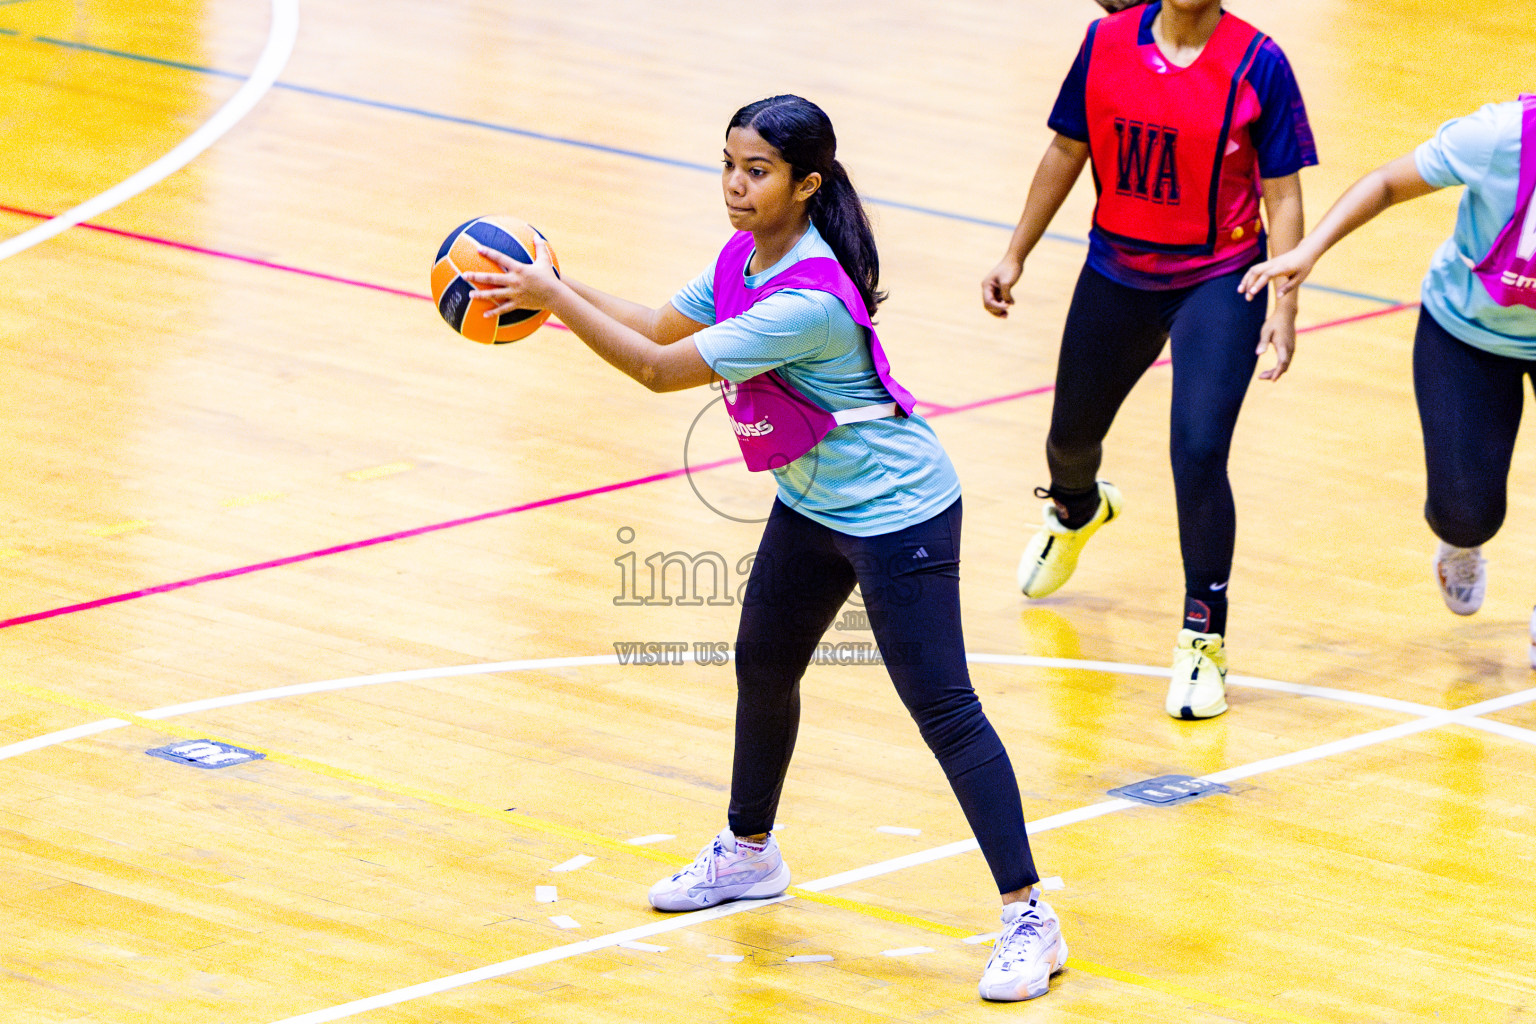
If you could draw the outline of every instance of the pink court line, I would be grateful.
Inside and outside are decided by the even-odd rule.
[[[506,508],[405,530],[213,573],[30,614],[0,620],[1,629],[104,607],[213,582],[381,545],[532,510],[571,502],[674,478],[688,473],[715,469],[740,461],[735,457],[688,467],[670,470],[534,501]]]
[[[988,398],[956,406],[942,406],[925,403],[931,411],[923,411],[926,416],[938,416],[958,413],[1038,395],[1054,391],[1054,384]],[[1297,329],[1298,335],[1345,325],[1417,308],[1420,302],[1398,304],[1360,314],[1303,327]],[[1153,368],[1171,364],[1171,358],[1163,358],[1154,363]]]
[[[89,223],[81,223],[78,227],[88,230],[205,256],[228,260],[330,282],[410,298],[432,302],[430,295],[321,272],[308,269],[195,245],[166,238]],[[52,219],[50,214],[0,204],[0,211],[39,220]],[[546,321],[546,325],[561,330],[569,330],[564,325],[554,321]]]
[[[219,581],[420,536],[488,520],[671,479],[692,472],[708,471],[738,462],[735,457],[694,466],[678,468],[505,508],[356,541],[61,607],[0,620],[0,629],[36,622]],[[141,234],[87,223],[78,226],[112,235],[363,288],[430,301],[430,296]],[[956,406],[921,403],[925,416],[943,416],[1054,392],[1054,383]],[[1419,303],[1405,303],[1299,329],[1298,333],[1313,332],[1415,308]],[[0,211],[45,220],[46,215],[0,204]],[[1170,360],[1164,359],[1153,365],[1166,365]]]

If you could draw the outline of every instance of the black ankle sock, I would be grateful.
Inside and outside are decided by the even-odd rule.
[[[1225,634],[1228,609],[1228,603],[1225,593],[1220,594],[1208,594],[1201,598],[1186,596],[1184,607],[1184,617],[1183,628],[1202,633]]]
[[[1101,500],[1098,485],[1082,490],[1069,490],[1053,484],[1046,495],[1058,504],[1058,517],[1063,525],[1070,529],[1078,529],[1087,524],[1097,512]],[[1061,509],[1065,509],[1065,515],[1061,514]]]

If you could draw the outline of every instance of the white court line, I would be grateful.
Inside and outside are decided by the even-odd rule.
[[[1312,697],[1397,712],[1424,718],[1440,718],[1450,714],[1454,720],[1438,721],[1430,728],[1451,724],[1460,724],[1536,746],[1536,731],[1477,717],[1505,707],[1487,707],[1488,702],[1451,712],[1423,704],[1339,689],[1229,674],[1225,679],[1228,685],[1286,693],[1298,696]],[[967,661],[977,664],[1012,665],[1045,668],[1061,668],[1127,675],[1168,676],[1170,668],[1021,655],[967,654]],[[1486,709],[1472,712],[1473,707]]]
[[[273,1024],[322,1024],[492,978],[543,965],[664,931],[714,920],[733,912],[785,901],[793,897],[786,895],[769,900],[733,903],[579,943],[527,955],[479,969],[282,1020]],[[1536,701],[1536,687],[1450,712],[1441,712],[1417,721],[1204,776],[1211,780],[1244,778],[1353,750],[1440,726],[1457,723],[1459,719]],[[819,892],[979,849],[973,838],[801,884],[803,891]],[[1031,822],[1027,831],[1032,835],[1144,805],[1116,798]]]
[[[1451,711],[1446,711],[1411,722],[1325,744],[1310,750],[1271,758],[1248,765],[1211,773],[1202,778],[1224,783],[1264,772],[1350,751],[1378,743],[1453,724],[1469,724],[1478,716],[1536,701],[1536,689],[1528,689]],[[1509,726],[1505,728],[1523,733],[1531,731]]]
[[[82,725],[21,741],[0,748],[0,760],[130,725],[131,723],[121,719],[112,718]]]
[[[816,893],[980,849],[975,837],[892,859],[799,885],[801,889]],[[1144,805],[1117,798],[1028,822],[1026,827],[1029,835],[1034,835],[1120,811]]]
[[[1479,719],[1482,715],[1536,701],[1534,688],[1449,711],[1367,694],[1229,675],[1232,684],[1361,705],[1413,715],[1414,721],[1203,776],[1212,781],[1229,781],[1297,765],[1455,723],[1477,727],[1527,743],[1536,743],[1536,731]],[[730,904],[518,957],[504,962],[290,1018],[275,1024],[322,1024],[658,934],[791,899],[787,896]],[[254,702],[388,683],[553,668],[620,664],[616,655],[538,659],[402,671],[280,687],[174,705],[143,712],[136,717],[157,719]],[[977,850],[977,840],[971,838],[801,884],[803,891],[819,892]],[[1128,675],[1167,676],[1168,668],[1016,655],[967,654],[970,663],[1085,670]],[[1,759],[132,724],[120,719],[107,719],[0,747]],[[1029,822],[1031,836],[1143,805],[1115,798]]]
[[[224,696],[176,705],[141,713],[140,717],[161,719],[194,712],[226,708],[243,704],[379,684],[553,668],[618,664],[616,655],[592,656],[563,657],[410,670],[293,685]]]
[[[343,678],[244,692],[137,712],[136,717],[159,720],[202,711],[216,710],[245,704],[381,684],[555,668],[581,667],[622,664],[616,654],[532,659],[409,670]],[[1228,675],[1230,684],[1377,708],[1425,718],[1447,714],[1445,709],[1352,691],[1290,683],[1247,676]],[[1064,668],[1124,675],[1168,676],[1170,668],[1108,662],[1002,654],[967,653],[969,663],[1044,668]],[[0,760],[132,724],[115,718],[56,732],[0,747]],[[1536,745],[1536,731],[1474,718],[1456,723]],[[693,661],[693,651],[681,652],[682,660]]]
[[[1528,743],[1536,743],[1536,733],[1528,729],[1499,722],[1480,718],[1458,723],[1480,730]]]
[[[296,41],[298,25],[298,0],[272,0],[272,13],[267,42],[251,75],[240,88],[212,117],[165,155],[118,184],[68,211],[0,244],[0,261],[15,255],[110,209],[152,187],[184,167],[213,144],[249,113],[271,88],[290,57]]]
[[[1350,691],[1230,674],[1226,678],[1227,684],[1321,698],[1397,711],[1413,715],[1434,715],[1444,710],[1425,705]],[[1168,676],[1172,670],[1168,666],[1159,667],[1108,662],[1009,654],[968,654],[968,663],[1067,669],[1125,675]]]
[[[355,1001],[285,1019],[278,1024],[322,1024],[424,997],[613,946],[789,900],[791,896],[786,895],[768,899],[729,903],[711,909],[674,915],[664,920],[595,938],[522,956],[499,963]]]
[[[251,703],[366,686],[472,675],[566,667],[617,664],[619,659],[613,655],[537,659],[400,671],[278,687],[189,702],[135,713],[138,718],[159,720],[202,711],[215,710]],[[111,718],[99,722],[78,726],[0,747],[0,760],[132,724],[121,719]]]

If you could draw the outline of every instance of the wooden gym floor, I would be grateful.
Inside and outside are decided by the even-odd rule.
[[[0,708],[0,1018],[18,1022],[788,1021],[1507,1022],[1536,1020],[1536,687],[1525,645],[1536,582],[1536,445],[1517,452],[1507,527],[1489,547],[1489,599],[1473,619],[1446,613],[1433,585],[1408,358],[1419,275],[1450,227],[1457,196],[1443,193],[1385,216],[1327,258],[1304,296],[1295,369],[1278,385],[1255,382],[1232,455],[1241,522],[1230,628],[1232,711],[1215,722],[1176,723],[1160,709],[1181,587],[1167,456],[1168,370],[1152,370],[1115,424],[1104,471],[1127,495],[1125,518],[1094,541],[1069,588],[1029,605],[1012,588],[1014,562],[1035,517],[1056,344],[1091,205],[1086,179],[1031,262],[1014,316],[999,324],[980,310],[977,283],[1000,255],[1042,148],[1055,91],[1096,8],[1089,0],[715,4],[679,0],[531,2],[6,0],[0,3],[0,238],[16,238],[85,203],[84,223],[35,243],[0,243]],[[888,288],[881,337],[956,461],[966,490],[964,607],[977,688],[1011,751],[1073,957],[1045,1000],[1005,1007],[975,998],[997,901],[953,799],[878,667],[851,665],[871,641],[853,607],[805,684],[805,723],[781,814],[781,838],[798,884],[786,900],[682,917],[652,913],[643,894],[723,824],[734,694],[729,666],[618,663],[634,643],[710,653],[733,638],[741,558],[752,552],[768,493],[735,464],[710,392],[650,396],[553,326],[508,349],[457,340],[423,298],[430,258],[449,227],[477,213],[512,212],[541,226],[573,276],[654,305],[707,265],[728,232],[714,175],[725,122],[739,104],[784,90],[810,95],[833,115],[846,162],[874,210]],[[1303,175],[1313,221],[1354,177],[1426,139],[1443,120],[1530,88],[1536,36],[1520,4],[1232,0],[1288,50],[1306,94],[1324,165]],[[1161,810],[1113,799],[1107,790],[1167,773],[1210,777],[1232,791]],[[212,738],[266,757],[213,771],[146,756],[148,749]],[[700,593],[680,604],[683,568],[698,564]]]

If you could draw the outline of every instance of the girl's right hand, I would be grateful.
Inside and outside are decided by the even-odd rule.
[[[1014,301],[1011,291],[1022,275],[1022,265],[1009,259],[1004,259],[982,280],[982,301],[985,309],[995,317],[1006,318]]]
[[[1238,290],[1249,302],[1273,280],[1276,284],[1276,297],[1281,297],[1295,290],[1308,277],[1317,259],[1305,255],[1302,248],[1298,247],[1282,255],[1255,265],[1249,269],[1238,286]]]
[[[546,240],[535,232],[533,264],[527,264],[484,246],[478,247],[479,254],[499,266],[501,273],[469,272],[462,274],[464,280],[475,286],[470,298],[487,300],[497,304],[482,315],[492,318],[517,309],[547,309],[561,286],[558,272],[553,267],[551,250]]]

